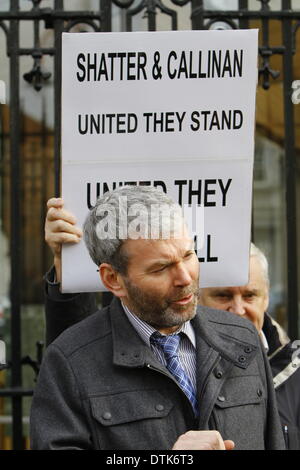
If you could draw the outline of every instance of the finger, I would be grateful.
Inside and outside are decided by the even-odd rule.
[[[226,440],[224,441],[225,449],[228,450],[233,450],[235,447],[235,443],[231,440]]]
[[[218,431],[211,431],[213,432],[216,444],[215,450],[225,450],[225,443],[221,435]]]
[[[63,209],[58,209],[53,207],[48,210],[46,219],[49,221],[62,220],[74,225],[78,222],[77,221],[75,217],[70,212]]]
[[[63,199],[61,198],[50,198],[47,202],[47,207],[49,208],[53,207],[60,208],[58,207],[63,207],[64,203]]]
[[[56,245],[69,244],[76,244],[80,242],[82,240],[78,236],[71,234],[63,232],[59,233],[57,233],[52,235],[51,238],[51,243]]]
[[[83,234],[81,228],[66,221],[61,219],[57,219],[59,220],[53,220],[52,222],[48,222],[46,226],[46,230],[45,230],[48,236],[51,236],[52,234],[61,233],[66,233],[70,234],[75,235],[81,239]]]

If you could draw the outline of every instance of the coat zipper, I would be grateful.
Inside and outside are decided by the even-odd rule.
[[[176,384],[180,391],[188,402],[192,411],[192,414],[195,419],[195,415],[194,410],[190,401],[175,379],[176,378],[174,378],[163,371],[154,367],[150,364],[146,364],[146,367],[149,369],[159,373],[165,376],[171,380]]]
[[[158,369],[154,367],[150,364],[149,363],[145,366],[151,370],[158,372],[172,380],[177,386],[181,392],[188,401],[191,409],[192,411],[193,417],[195,417],[195,414],[192,406],[189,399],[187,397],[181,388],[176,380],[171,376],[170,376],[163,371]],[[221,357],[218,353],[218,355],[210,369],[207,375],[206,379],[202,388],[201,395],[200,395],[198,403],[199,403],[199,408],[202,399],[203,393],[205,389],[207,382],[210,376],[212,371],[220,361]]]
[[[209,371],[206,377],[204,384],[202,388],[200,397],[199,398],[199,402],[201,402],[205,388],[206,388],[207,382],[210,376],[212,371],[220,361],[222,356],[218,355],[213,364],[209,370]]]

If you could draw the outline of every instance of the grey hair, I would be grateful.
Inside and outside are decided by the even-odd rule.
[[[259,261],[262,269],[263,275],[268,286],[269,288],[270,283],[269,276],[269,272],[268,261],[265,255],[255,244],[251,242],[250,251],[250,256],[254,257],[255,256]]]
[[[183,213],[181,207],[159,189],[154,187],[134,186],[126,186],[103,194],[97,201],[95,205],[86,218],[83,229],[85,242],[92,260],[98,267],[102,262],[112,265],[114,269],[123,274],[127,272],[128,259],[125,251],[122,247],[126,239],[149,238],[159,239],[168,238],[178,230],[179,226],[183,227]],[[105,231],[111,222],[112,232]],[[139,213],[137,226],[133,223]],[[130,223],[137,229],[131,230]],[[163,236],[167,232],[169,236]]]

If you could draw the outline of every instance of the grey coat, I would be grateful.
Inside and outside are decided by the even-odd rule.
[[[118,300],[114,299],[111,305],[70,328],[48,347],[41,369],[33,400],[31,415],[31,449],[97,449],[106,450],[171,449],[178,437],[189,430],[199,430],[214,429],[219,431],[224,439],[234,440],[237,449],[285,449],[278,415],[269,364],[262,350],[258,335],[253,325],[249,322],[226,312],[199,307],[192,323],[195,330],[197,349],[197,380],[200,417],[196,420],[189,401],[167,369],[160,364],[129,322]]]

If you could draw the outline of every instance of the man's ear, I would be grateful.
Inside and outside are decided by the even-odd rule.
[[[102,263],[99,267],[99,271],[102,282],[106,288],[116,296],[120,298],[126,296],[127,291],[126,290],[122,277],[110,264],[106,263]]]

